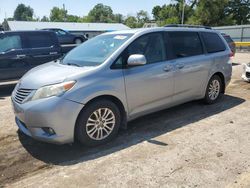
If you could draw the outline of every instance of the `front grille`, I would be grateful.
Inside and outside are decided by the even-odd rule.
[[[33,90],[29,89],[25,89],[21,88],[19,90],[18,88],[15,92],[14,97],[14,101],[20,104],[20,103],[24,103],[23,102],[30,94]]]
[[[250,72],[246,72],[246,77],[249,78],[250,78]]]

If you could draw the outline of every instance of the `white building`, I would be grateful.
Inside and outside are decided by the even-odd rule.
[[[104,32],[108,32],[113,31],[130,29],[130,28],[123,24],[117,23],[85,23],[65,22],[47,22],[27,21],[7,21],[4,25],[4,29],[7,30],[13,31],[22,30],[37,30],[47,28],[59,28],[68,31],[72,33],[81,34],[88,34],[89,38],[100,34]]]

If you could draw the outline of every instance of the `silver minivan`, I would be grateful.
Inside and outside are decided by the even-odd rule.
[[[31,70],[24,76],[16,86],[12,94],[12,101],[18,127],[24,133],[38,140],[59,144],[72,143],[75,139],[86,145],[96,145],[107,142],[113,138],[121,127],[126,127],[127,122],[138,117],[193,100],[202,99],[209,104],[215,103],[224,92],[231,78],[232,66],[230,58],[231,51],[221,34],[211,29],[199,28],[189,28],[164,27],[160,28],[141,29],[111,32],[100,35],[86,42],[72,50],[62,59],[42,65]]]

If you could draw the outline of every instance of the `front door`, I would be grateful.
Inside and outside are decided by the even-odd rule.
[[[22,38],[20,35],[13,33],[10,33],[6,34],[1,34],[0,37],[0,80],[8,80],[17,79],[23,76],[24,73],[28,71],[29,67],[27,59],[27,51],[22,48]]]
[[[28,55],[27,53],[29,64],[30,64],[30,68],[49,62],[56,59],[60,57],[60,48],[55,42],[55,37],[52,36],[55,36],[50,34],[52,33],[42,32],[30,32],[29,35],[27,35],[25,36],[26,46],[28,50]]]
[[[61,55],[58,49],[53,47],[45,47],[43,48],[34,48],[29,50],[28,56],[28,60],[31,67],[32,68],[39,65],[52,61],[58,59]]]
[[[174,86],[173,77],[172,65],[167,59],[165,44],[162,32],[157,32],[144,35],[135,40],[125,51],[123,57],[127,60],[130,55],[135,54],[142,54],[146,57],[147,63],[146,65],[134,67],[128,67],[124,69],[124,75],[128,106],[129,110],[129,115],[132,117],[138,116],[145,113],[154,111],[160,109],[165,106],[172,102],[172,98]]]

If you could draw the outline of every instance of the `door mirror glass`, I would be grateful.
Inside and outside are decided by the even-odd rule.
[[[144,65],[148,62],[147,61],[144,55],[140,54],[132,54],[134,55],[130,55],[127,62],[128,66],[137,66]]]

